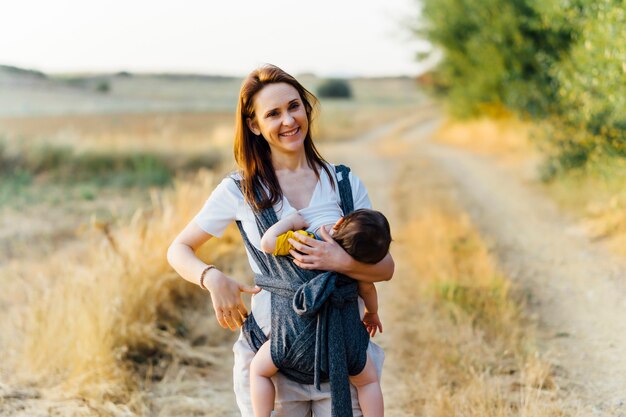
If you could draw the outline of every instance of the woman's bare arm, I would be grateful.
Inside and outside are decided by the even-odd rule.
[[[241,297],[241,292],[257,293],[260,289],[241,284],[214,268],[206,274],[204,283],[210,293],[218,322],[224,328],[236,329],[241,326],[248,313]],[[199,247],[214,236],[205,232],[192,221],[185,228],[174,240],[168,249],[167,258],[170,265],[186,280],[199,286],[200,275],[208,265],[198,258],[195,253]]]

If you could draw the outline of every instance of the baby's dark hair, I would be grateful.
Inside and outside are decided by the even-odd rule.
[[[389,223],[384,215],[377,211],[369,209],[358,209],[344,217],[344,221],[337,228],[333,236],[334,240],[349,254],[356,260],[362,262],[372,264],[377,263],[387,255],[392,240],[391,236]]]

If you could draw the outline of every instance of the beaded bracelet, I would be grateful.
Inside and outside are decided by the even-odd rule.
[[[203,289],[208,291],[208,289],[204,284],[204,280],[207,272],[216,267],[213,265],[208,265],[202,272],[200,278],[200,287]]]

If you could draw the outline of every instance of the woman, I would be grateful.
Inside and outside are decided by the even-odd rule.
[[[309,129],[317,99],[291,76],[275,66],[267,65],[252,72],[242,84],[238,103],[234,151],[240,171],[233,177],[226,177],[213,192],[199,213],[176,238],[168,250],[168,261],[183,278],[206,288],[210,293],[218,322],[224,328],[235,330],[242,326],[248,314],[240,292],[255,294],[252,298],[252,312],[260,328],[266,336],[270,333],[270,294],[260,288],[245,286],[198,259],[194,252],[212,236],[220,237],[228,224],[237,220],[243,233],[256,248],[260,248],[260,236],[254,216],[255,211],[273,206],[278,220],[301,209],[338,200],[333,167],[322,158],[314,146]],[[296,244],[298,252],[293,251],[293,261],[298,267],[308,270],[335,271],[361,281],[374,282],[391,279],[395,265],[389,254],[377,264],[366,264],[355,261],[323,230],[320,241],[308,240]],[[274,379],[276,386],[276,416],[303,417],[313,414],[317,417],[330,417],[330,384],[322,382],[320,391],[311,385],[299,384],[279,373]],[[246,339],[241,334],[233,349],[235,355],[234,386],[238,404],[244,417],[253,416],[249,388],[249,369],[254,353]],[[355,209],[372,207],[367,192],[356,176],[349,175]],[[384,355],[379,347],[371,343],[368,349],[380,372]],[[247,249],[251,269],[260,274],[260,267]],[[354,416],[360,416],[356,392],[352,389]]]

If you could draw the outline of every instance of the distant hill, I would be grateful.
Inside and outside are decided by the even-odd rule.
[[[133,73],[126,71],[106,73],[50,73],[8,65],[0,65],[0,117],[71,114],[81,114],[129,112],[174,111],[234,111],[241,82],[241,78],[217,75],[174,73]]]
[[[126,71],[103,73],[49,73],[7,65],[0,65],[0,117],[75,114],[149,112],[223,111],[235,112],[242,77],[217,75],[181,73],[133,73]],[[406,77],[357,77],[348,80],[357,87],[361,99],[380,102],[397,97],[411,96],[412,80]],[[298,78],[310,91],[315,91],[318,84],[324,80],[312,74],[299,74]]]
[[[0,72],[11,74],[19,76],[26,76],[44,79],[48,77],[46,74],[40,71],[30,69],[26,69],[18,67],[7,65],[0,65]]]

